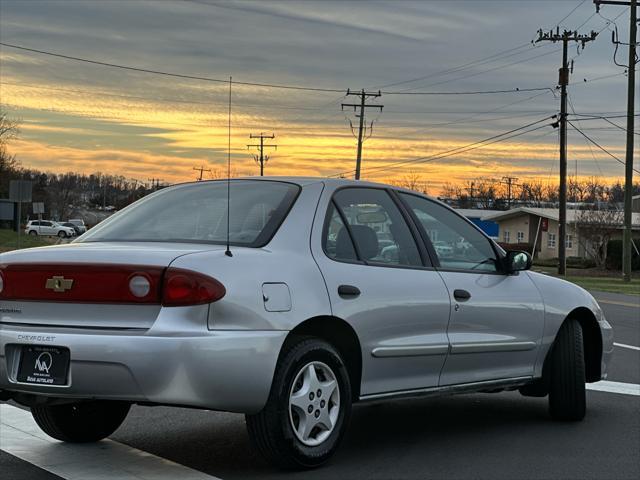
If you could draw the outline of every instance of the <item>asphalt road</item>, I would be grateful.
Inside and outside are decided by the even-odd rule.
[[[356,406],[349,431],[340,450],[329,465],[315,471],[283,474],[266,464],[250,447],[242,415],[160,407],[134,407],[125,423],[113,436],[114,440],[225,480],[246,479],[442,479],[633,479],[640,478],[640,397],[604,392],[588,391],[588,415],[582,423],[552,423],[547,414],[547,399],[524,398],[517,393],[477,394]],[[631,296],[596,293],[607,318],[614,327],[616,343],[640,347],[640,306],[640,298]],[[640,385],[640,351],[616,345],[608,380]],[[3,478],[43,480],[59,478],[2,452],[0,458]]]

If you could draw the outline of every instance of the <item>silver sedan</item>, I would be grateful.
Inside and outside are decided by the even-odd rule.
[[[245,413],[248,430],[256,448],[272,462],[287,468],[316,467],[330,458],[345,434],[353,403],[418,396],[519,389],[522,394],[548,398],[551,418],[578,421],[585,416],[585,384],[605,378],[613,345],[612,331],[595,299],[586,291],[568,282],[530,271],[529,253],[504,251],[467,220],[442,203],[408,190],[373,183],[311,178],[270,178],[184,184],[161,190],[127,207],[70,244],[0,254],[0,398],[29,406],[37,423],[51,437],[70,442],[98,441],[114,432],[124,420],[131,404],[185,406]]]

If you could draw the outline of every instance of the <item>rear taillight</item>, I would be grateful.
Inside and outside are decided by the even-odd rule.
[[[217,280],[208,276],[194,271],[176,268],[168,268],[165,273],[162,292],[162,306],[183,306],[205,304],[214,302],[223,298],[226,293],[225,287]]]
[[[4,289],[4,278],[2,274],[2,272],[0,272],[0,298],[1,298],[2,293]]]
[[[12,264],[0,265],[0,277],[2,281],[0,291],[0,298],[6,300],[46,301],[59,302],[92,303],[128,303],[161,304],[160,297],[164,267],[107,264],[52,264],[44,263],[42,264]]]

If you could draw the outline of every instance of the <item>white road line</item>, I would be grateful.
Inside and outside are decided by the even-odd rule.
[[[125,480],[221,480],[165,459],[111,440],[106,440],[93,444],[67,444],[50,438],[39,429],[29,412],[7,404],[0,404],[0,449],[12,455],[68,480],[108,480],[112,479]]]
[[[589,390],[630,395],[640,396],[640,384],[634,384],[617,382],[609,381],[600,381],[596,383],[590,383],[585,386]]]
[[[634,350],[640,351],[640,347],[624,344],[614,342],[614,346],[623,347],[621,348],[626,348]]]

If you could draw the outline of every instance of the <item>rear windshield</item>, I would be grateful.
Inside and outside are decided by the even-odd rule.
[[[133,241],[188,242],[222,244],[226,243],[228,223],[230,243],[234,245],[260,247],[268,242],[284,219],[298,194],[300,187],[288,183],[272,181],[232,180],[230,184],[230,215],[227,223],[227,181],[206,182],[184,185],[157,192],[135,203],[106,220],[84,235],[80,241]]]

